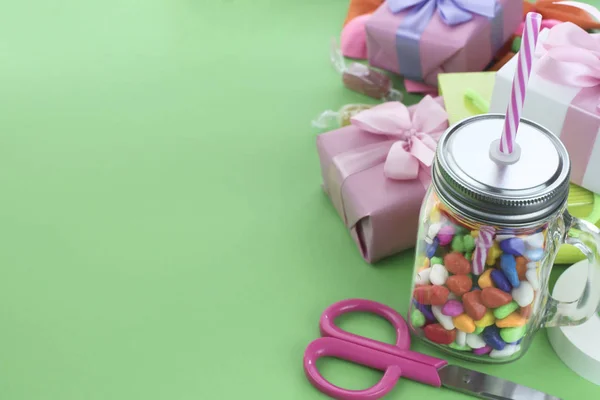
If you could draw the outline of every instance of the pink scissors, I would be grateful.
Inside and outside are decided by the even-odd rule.
[[[349,299],[331,305],[323,313],[320,320],[321,337],[311,342],[305,350],[304,361],[304,368],[308,379],[317,389],[333,398],[341,400],[372,400],[381,398],[391,391],[402,376],[409,379],[437,387],[444,386],[468,394],[485,399],[540,400],[560,400],[560,399],[521,385],[495,377],[460,367],[450,365],[444,360],[411,351],[409,330],[403,317],[391,308],[380,303],[359,299]],[[380,381],[370,388],[363,390],[348,390],[335,386],[322,377],[315,364],[319,357],[334,357],[383,371],[384,375]],[[385,318],[395,329],[397,337],[395,345],[381,342],[344,331],[334,324],[335,318],[350,312],[370,312]]]

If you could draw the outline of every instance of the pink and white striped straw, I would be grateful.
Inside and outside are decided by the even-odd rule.
[[[527,88],[527,84],[531,71],[533,62],[533,58],[539,34],[542,18],[541,14],[530,12],[526,17],[521,46],[518,56],[517,67],[515,73],[511,95],[507,109],[504,127],[500,143],[500,152],[506,154],[512,154],[514,149],[514,144],[520,121]]]
[[[490,226],[482,226],[479,230],[479,234],[475,241],[475,249],[472,258],[472,271],[474,275],[478,276],[482,274],[484,270],[487,257],[489,249],[492,247],[495,233],[495,229]]]

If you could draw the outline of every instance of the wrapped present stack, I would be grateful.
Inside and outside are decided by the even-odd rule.
[[[593,7],[575,2],[557,4],[552,0],[480,0],[476,2],[427,0],[352,0],[341,34],[339,48],[332,48],[331,57],[347,88],[376,99],[382,104],[355,104],[341,107],[339,112],[325,111],[312,125],[326,131],[316,138],[324,189],[356,244],[359,253],[369,264],[412,247],[416,240],[419,210],[430,181],[430,169],[437,140],[447,127],[467,117],[488,112],[505,113],[520,45],[526,12],[535,11],[543,16],[542,31],[523,116],[545,126],[559,136],[569,151],[573,166],[569,209],[575,215],[598,224],[600,220],[600,197],[592,192],[600,192],[600,63],[595,55],[600,54],[600,35],[587,32],[600,27],[600,13]],[[407,106],[396,100],[403,100],[402,92],[392,87],[392,81],[387,76],[398,75],[404,79],[405,91],[426,94],[417,104]],[[563,248],[556,262],[574,262],[584,257],[575,249]]]

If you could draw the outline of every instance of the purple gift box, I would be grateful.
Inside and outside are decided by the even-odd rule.
[[[414,246],[416,239],[420,207],[430,181],[430,169],[437,141],[448,125],[442,98],[426,96],[419,104],[409,107],[397,102],[384,103],[353,116],[351,125],[319,135],[317,139],[324,189],[350,232],[364,259],[371,263]]]
[[[388,0],[380,6],[366,23],[368,58],[371,65],[403,75],[407,79],[424,82],[437,87],[437,74],[447,72],[474,72],[483,70],[490,64],[494,56],[511,37],[523,19],[523,0]]]

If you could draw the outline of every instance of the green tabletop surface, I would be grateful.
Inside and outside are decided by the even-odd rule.
[[[325,399],[305,379],[302,362],[305,346],[318,336],[318,318],[326,306],[351,296],[384,302],[405,314],[408,305],[413,256],[411,250],[373,266],[365,263],[320,186],[321,178],[311,120],[325,109],[336,109],[347,103],[371,101],[344,88],[328,59],[330,37],[338,35],[347,9],[348,0],[212,0],[26,1],[5,2],[0,19],[0,298],[0,398],[8,400],[72,400]],[[557,358],[542,330],[526,356],[513,364],[494,366],[452,362],[533,387],[566,399],[600,398],[600,388],[577,376]],[[356,390],[377,382],[381,373],[336,360],[324,360],[320,365],[324,375],[337,384]],[[402,380],[388,399],[467,399],[463,394]],[[381,340],[393,341],[393,329],[375,317],[356,315],[340,320],[341,327]],[[413,349],[433,355],[442,355],[414,340]],[[418,97],[407,96],[406,103],[414,103]]]

